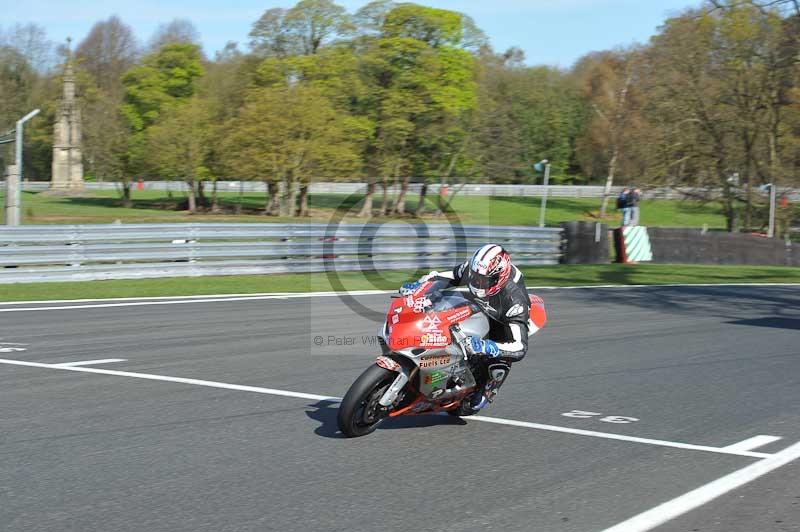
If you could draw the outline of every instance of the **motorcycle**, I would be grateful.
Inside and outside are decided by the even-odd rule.
[[[348,437],[364,436],[374,431],[384,419],[406,415],[432,414],[442,412],[459,417],[473,414],[466,401],[477,388],[476,378],[480,362],[470,351],[468,337],[473,336],[484,338],[490,330],[489,319],[468,293],[449,289],[451,283],[445,279],[432,279],[422,284],[411,294],[404,296],[394,296],[385,321],[379,332],[382,353],[371,366],[356,379],[341,402],[337,415],[338,427]],[[542,299],[534,295],[529,295],[531,303],[528,326],[530,336],[545,326],[547,318]]]

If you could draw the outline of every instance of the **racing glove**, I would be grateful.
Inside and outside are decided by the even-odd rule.
[[[406,296],[413,294],[421,285],[421,282],[405,282],[401,287],[399,291],[401,295]]]
[[[435,277],[440,276],[440,273],[436,271],[431,271],[431,272],[423,276],[419,279],[419,283],[424,283]]]
[[[497,358],[500,354],[500,350],[496,343],[492,340],[487,339],[485,340],[475,336],[471,336],[469,339],[469,346],[472,354],[479,354],[484,355],[490,358]]]

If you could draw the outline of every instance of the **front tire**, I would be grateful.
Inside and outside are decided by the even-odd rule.
[[[381,406],[378,402],[395,379],[398,374],[373,364],[357,378],[344,397],[338,410],[337,421],[340,431],[348,437],[358,437],[372,433],[388,414],[388,409]]]

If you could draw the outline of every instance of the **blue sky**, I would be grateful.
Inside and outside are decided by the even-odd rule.
[[[546,64],[568,67],[583,54],[638,42],[646,42],[665,18],[686,8],[698,5],[701,0],[424,0],[417,3],[460,11],[470,15],[489,36],[495,49],[501,51],[515,44],[524,50],[529,64]],[[116,14],[133,27],[141,41],[146,41],[158,25],[177,17],[190,19],[199,29],[206,52],[211,55],[230,40],[246,45],[249,28],[265,9],[276,7],[290,7],[294,0],[73,0],[0,0],[0,28],[19,23],[35,22],[43,26],[53,40],[62,41],[71,35],[76,41],[82,39],[95,21]],[[351,13],[368,0],[339,0]]]

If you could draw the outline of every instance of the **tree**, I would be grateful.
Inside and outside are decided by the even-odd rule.
[[[53,42],[48,39],[44,28],[34,23],[16,24],[0,34],[0,45],[14,48],[23,56],[31,67],[36,71],[43,74],[48,72],[56,63],[56,56]]]
[[[152,52],[156,52],[165,45],[175,44],[196,45],[200,45],[200,36],[199,32],[191,21],[187,19],[177,18],[168,23],[159,25],[149,42],[149,48]]]
[[[197,211],[198,182],[209,175],[208,163],[213,132],[211,125],[211,115],[209,103],[199,98],[193,98],[171,108],[158,123],[149,128],[148,135],[150,146],[150,161],[153,169],[165,178],[185,181],[189,189],[187,209],[193,213]]]
[[[137,58],[138,50],[136,39],[130,26],[126,25],[116,16],[111,16],[106,20],[95,23],[86,38],[78,45],[75,55],[82,69],[91,75],[94,85],[113,98],[121,100],[123,89],[121,81],[122,75],[133,66]]]
[[[76,61],[78,68],[78,79],[81,98],[83,122],[83,152],[88,173],[100,181],[107,180],[126,182],[125,165],[129,132],[125,126],[125,119],[121,112],[125,90],[122,80],[123,74],[135,64],[138,54],[136,39],[131,29],[115,15],[95,24],[76,50]],[[130,187],[122,186],[123,205],[131,206]]]
[[[0,46],[0,94],[4,95],[0,99],[0,129],[11,127],[16,120],[28,112],[28,103],[36,76],[34,69],[20,52],[14,48],[7,46]]]
[[[157,52],[144,58],[142,65],[133,68],[125,73],[122,80],[125,87],[125,103],[122,110],[134,131],[141,131],[158,120],[163,108],[177,101],[190,98],[195,93],[197,79],[203,75],[205,71],[200,61],[201,57],[199,47],[193,44],[167,44]]]
[[[344,8],[329,0],[302,0],[290,9],[274,8],[267,10],[253,26],[249,35],[251,38],[250,45],[253,52],[261,57],[286,57],[292,55],[312,55],[318,53],[321,48],[332,43],[352,30],[352,23]]]
[[[363,35],[375,37],[379,35],[388,14],[397,7],[397,2],[390,0],[375,0],[365,5],[358,10],[353,17],[353,21],[359,33]]]
[[[130,132],[125,160],[126,176],[151,170],[147,129],[156,123],[165,119],[164,115],[171,113],[175,107],[193,97],[197,89],[198,79],[206,72],[201,64],[199,46],[191,44],[167,44],[157,52],[145,57],[141,65],[133,68],[124,74],[122,81],[125,87],[124,101],[121,110]],[[123,184],[124,195],[129,194],[130,181],[126,178]]]
[[[259,19],[254,23],[249,35],[251,39],[250,46],[253,53],[261,57],[284,57],[293,53],[291,40],[292,40],[285,22],[287,10],[282,8],[273,8],[265,11]]]
[[[350,19],[344,8],[330,0],[300,0],[295,6],[286,12],[284,22],[291,41],[298,47],[299,53],[309,55],[317,53],[321,47],[332,42],[338,37],[345,35],[352,29]]]
[[[463,17],[460,13],[402,3],[386,14],[380,35],[369,44],[364,56],[364,72],[370,86],[367,107],[375,127],[373,137],[367,149],[369,168],[377,169],[384,175],[400,177],[400,191],[392,209],[395,214],[404,214],[406,195],[412,174],[427,176],[442,169],[440,162],[431,166],[430,162],[444,159],[441,154],[461,152],[455,146],[462,140],[455,130],[459,118],[475,106],[474,57],[461,47]],[[369,185],[367,202],[371,201],[374,186]],[[384,200],[382,215],[387,210]]]
[[[748,230],[756,224],[754,187],[769,177],[775,178],[784,143],[781,139],[784,129],[781,109],[787,108],[790,80],[786,79],[786,69],[794,68],[793,62],[781,58],[792,57],[791,46],[788,55],[783,51],[785,27],[777,13],[765,11],[748,1],[727,5],[725,9],[695,11],[667,21],[661,33],[655,37],[648,58],[647,88],[651,120],[659,122],[665,139],[662,158],[673,160],[666,168],[675,168],[690,184],[704,186],[712,183],[723,191],[723,203],[729,231],[736,229],[737,203],[744,203],[744,226]]]
[[[0,46],[0,94],[4,95],[0,99],[0,135],[14,128],[14,123],[30,110],[28,104],[35,79],[35,72],[23,55],[16,49],[6,46]],[[10,144],[0,145],[0,168],[4,171],[5,167],[13,161],[13,155]]]
[[[632,95],[637,65],[637,52],[633,50],[595,53],[585,57],[575,66],[574,74],[583,96],[590,108],[590,117],[586,129],[579,142],[582,149],[583,169],[593,170],[601,166],[605,167],[605,186],[600,211],[600,219],[605,217],[615,178],[625,157],[631,155],[626,150],[633,143],[631,123],[635,108]]]
[[[224,142],[224,156],[228,167],[239,175],[257,178],[267,182],[269,192],[264,213],[275,214],[279,204],[284,214],[308,216],[308,186],[315,176],[335,177],[339,175],[354,175],[361,165],[357,144],[351,139],[358,134],[359,126],[341,116],[319,88],[298,85],[256,89],[248,96],[246,104],[238,116],[225,128],[229,132]],[[282,192],[279,199],[279,188],[282,184]],[[299,206],[295,200],[299,194]]]
[[[99,181],[113,181],[126,183],[126,161],[130,133],[124,117],[120,111],[120,103],[118,99],[93,86],[86,86],[82,91],[83,139],[83,153],[88,172]],[[127,207],[131,206],[130,187],[122,187],[123,204]]]

